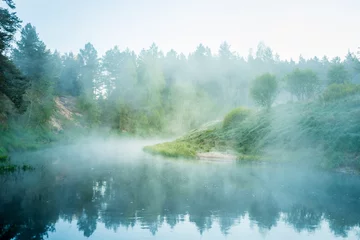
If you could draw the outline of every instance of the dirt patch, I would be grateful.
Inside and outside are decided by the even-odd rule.
[[[196,154],[197,158],[201,159],[210,160],[222,159],[229,160],[236,160],[237,158],[238,157],[234,155],[229,153],[219,152],[207,152],[203,153],[198,153]]]
[[[60,121],[53,116],[52,116],[49,121],[49,124],[57,131],[61,131],[63,129],[61,125]]]
[[[62,115],[67,119],[69,120],[73,120],[72,116],[72,112],[66,107],[65,106],[65,105],[69,106],[66,99],[64,98],[60,100],[60,98],[58,97],[56,97],[55,100],[56,107],[58,112]]]
[[[55,102],[56,110],[55,110],[57,114],[54,115],[50,118],[49,123],[54,129],[58,131],[63,130],[63,125],[62,120],[57,118],[56,116],[60,115],[65,118],[65,119],[70,121],[74,121],[73,114],[78,115],[75,111],[76,99],[72,97],[55,97],[54,102]]]

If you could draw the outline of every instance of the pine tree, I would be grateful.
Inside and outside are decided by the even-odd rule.
[[[20,27],[21,22],[14,12],[12,14],[7,8],[0,8],[0,93],[4,94],[14,103],[17,108],[21,108],[24,107],[23,102],[23,95],[25,91],[28,86],[26,80],[22,76],[20,72],[4,53],[8,50],[16,32]],[[14,9],[15,5],[12,0],[5,0],[10,9]]]
[[[47,123],[52,114],[54,108],[53,91],[54,80],[56,76],[53,75],[50,51],[46,49],[45,44],[40,40],[35,27],[28,23],[21,31],[21,38],[13,52],[13,59],[15,64],[29,82],[29,87],[26,92],[25,98],[29,104],[26,115],[28,120],[28,123],[34,125],[42,125]]]
[[[80,68],[80,74],[79,79],[81,86],[81,92],[85,97],[90,99],[94,99],[96,95],[101,94],[96,90],[100,87],[97,86],[99,78],[99,61],[97,51],[91,43],[87,43],[84,48],[80,50],[79,58]]]
[[[80,86],[79,78],[80,74],[80,67],[79,62],[76,58],[72,52],[69,53],[64,55],[63,55],[61,59],[62,61],[62,68],[59,81],[56,86],[56,92],[60,95],[64,95],[79,96],[81,91]]]

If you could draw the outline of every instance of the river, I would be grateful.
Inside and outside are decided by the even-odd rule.
[[[32,163],[36,170],[3,175],[0,178],[0,239],[182,239],[351,239],[360,239],[360,176],[325,171],[306,166],[264,163],[240,164],[235,161],[196,161],[167,159],[160,157],[155,157],[142,152],[142,146],[150,142],[145,141],[125,140],[118,141],[112,140],[105,141],[94,140],[70,146],[56,147],[40,151],[16,154],[12,155],[12,161],[18,163]]]

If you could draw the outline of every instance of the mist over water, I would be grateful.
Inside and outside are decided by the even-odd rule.
[[[90,1],[2,0],[0,6],[0,240],[57,239],[277,239],[360,239],[360,49],[355,42],[360,33],[355,20],[360,18],[354,0],[333,3],[308,1],[278,1],[238,2],[184,1],[177,3],[166,1],[127,1]]]
[[[227,239],[245,238],[250,239],[358,239],[360,230],[360,180],[359,176],[332,172],[326,172],[299,165],[266,163],[241,164],[237,162],[196,161],[174,160],[151,156],[141,151],[143,145],[159,142],[155,140],[94,140],[75,145],[59,147],[31,153],[14,154],[12,161],[19,163],[32,160],[36,169],[29,172],[22,172],[0,176],[1,187],[0,200],[0,227],[1,239],[68,239]]]

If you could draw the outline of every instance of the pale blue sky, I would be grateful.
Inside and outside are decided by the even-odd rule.
[[[138,52],[143,48],[148,48],[153,41],[165,52],[173,48],[177,51],[187,54],[193,51],[199,43],[209,46],[213,52],[217,52],[220,43],[226,41],[231,44],[233,50],[246,57],[249,48],[255,48],[259,41],[263,41],[283,58],[292,58],[297,59],[300,54],[307,58],[314,56],[345,56],[348,50],[355,51],[360,45],[360,0],[273,0],[269,1],[265,0],[181,0],[175,1],[167,0],[40,0],[16,0],[18,16],[26,23],[30,22],[36,26],[41,38],[50,49],[57,49],[62,52],[72,51],[77,52],[87,42],[92,42],[100,54],[117,44],[122,50],[127,47]]]

